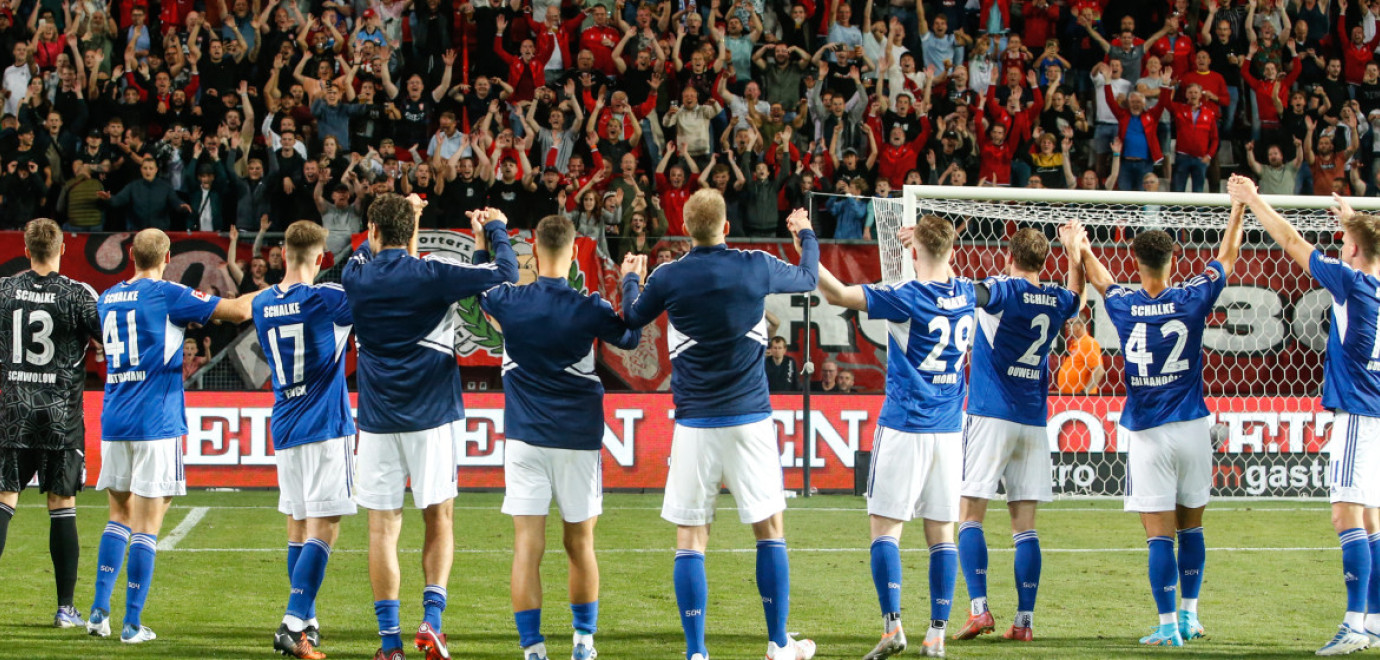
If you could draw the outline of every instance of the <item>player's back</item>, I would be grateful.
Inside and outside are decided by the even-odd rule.
[[[456,328],[450,306],[455,302],[480,293],[503,282],[516,280],[516,262],[504,233],[495,263],[471,265],[440,258],[417,258],[400,249],[382,250],[374,255],[367,244],[356,251],[343,271],[342,281],[354,319],[358,350],[359,427],[373,433],[397,433],[432,429],[463,418],[462,385],[454,348]]]
[[[1130,430],[1138,431],[1169,423],[1206,417],[1209,413],[1204,400],[1202,369],[1202,341],[1206,323],[1225,284],[1225,274],[1220,263],[1213,260],[1204,272],[1153,297],[1143,290],[1114,285],[1107,289],[1104,305],[1117,330],[1125,363],[1127,402],[1119,424]]]
[[[102,437],[107,440],[152,440],[179,437],[187,433],[182,370],[185,329],[189,323],[206,324],[220,299],[172,282],[141,278],[118,283],[100,296],[97,306],[101,324],[107,371],[102,417]]]
[[[1326,408],[1360,415],[1380,417],[1380,343],[1377,339],[1377,325],[1380,321],[1380,279],[1357,270],[1336,259],[1315,251],[1310,260],[1310,272],[1333,297],[1332,316],[1325,360],[1322,405]]]
[[[565,279],[543,277],[525,286],[505,284],[486,292],[482,299],[483,310],[497,321],[504,335],[505,435],[533,445],[585,450],[600,449],[603,431],[603,388],[595,369],[594,341],[598,338],[624,349],[636,348],[641,332],[630,329],[599,294],[586,295],[572,289]],[[636,294],[635,284],[627,294]]]
[[[964,360],[973,337],[975,292],[973,282],[967,278],[953,277],[944,282],[921,282],[912,280],[896,286],[874,285],[864,287],[869,317],[888,321],[888,343],[886,395],[878,423],[887,428],[908,433],[948,433],[962,430],[962,408],[965,395]]]
[[[1043,425],[1047,419],[1047,393],[1049,389],[1048,357],[1054,337],[1058,336],[1065,321],[1078,311],[1080,297],[1069,289],[1053,284],[1035,285],[1023,278],[1004,276],[987,278],[981,283],[988,291],[987,303],[976,310],[978,335],[974,344],[967,407],[967,414],[998,418],[1022,424]]]
[[[724,245],[697,247],[677,261],[660,266],[648,277],[646,286],[633,307],[634,317],[644,315],[643,310],[665,310],[668,317],[667,345],[673,368],[671,384],[678,420],[694,418],[727,418],[771,413],[764,363],[766,341],[765,297],[770,293],[812,291],[817,281],[818,246],[812,234],[802,236],[802,266],[794,266],[761,251],[729,249]]]
[[[95,291],[87,285],[56,273],[41,275],[28,271],[0,282],[0,399],[0,447],[42,449],[82,449],[84,434],[83,413],[83,391],[85,380],[85,356],[90,339],[99,337]]]
[[[261,347],[269,364],[275,396],[272,420],[272,434],[275,449],[279,450],[317,441],[354,435],[355,431],[346,384],[344,356],[353,321],[343,288],[334,284],[307,285],[295,284],[285,288],[282,284],[272,286],[256,295],[252,303],[253,318]]]

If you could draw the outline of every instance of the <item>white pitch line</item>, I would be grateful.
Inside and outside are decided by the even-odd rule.
[[[177,544],[191,532],[210,510],[210,507],[193,507],[177,526],[167,535],[158,541],[157,550],[161,552],[177,550]]]
[[[1208,547],[1209,552],[1334,552],[1340,549],[1335,546],[1321,547]],[[1143,554],[1147,552],[1146,547],[1134,548],[1042,548],[1042,553],[1053,554],[1118,553]],[[285,552],[285,548],[172,548],[172,552],[205,553],[262,553]],[[606,548],[595,550],[599,554],[673,554],[674,550],[665,548]],[[869,547],[852,548],[789,548],[790,553],[833,554],[871,552]],[[512,555],[511,549],[455,549],[455,555]],[[755,553],[756,548],[731,548],[727,549],[708,549],[708,553],[736,554]],[[368,549],[348,549],[338,548],[331,550],[333,554],[339,553],[356,554],[366,553]],[[928,553],[928,548],[901,548],[900,553]],[[1006,553],[1015,552],[1013,548],[992,548],[989,553]],[[417,548],[402,548],[397,552],[410,554],[422,552]],[[555,549],[548,551],[553,554],[562,554],[564,550]]]

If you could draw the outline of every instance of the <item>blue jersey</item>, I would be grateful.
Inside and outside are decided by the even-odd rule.
[[[1124,359],[1127,390],[1126,406],[1119,423],[1129,430],[1138,431],[1170,423],[1198,419],[1210,415],[1205,403],[1202,373],[1202,339],[1207,319],[1213,313],[1216,301],[1225,286],[1225,272],[1221,264],[1213,260],[1204,273],[1152,297],[1143,291],[1115,285],[1108,287],[1105,298],[1106,311],[1117,330]]]
[[[102,294],[97,304],[97,312],[100,319],[107,371],[101,418],[102,438],[108,441],[145,441],[181,437],[187,434],[182,368],[184,335],[187,324],[207,324],[220,299],[172,282],[141,278],[130,282],[121,282]]]
[[[1054,337],[1058,336],[1065,322],[1079,310],[1079,296],[1066,288],[1052,284],[1035,285],[1026,280],[1002,275],[981,282],[988,292],[987,302],[975,312],[979,331],[974,347],[969,379],[968,414],[996,418],[1027,425],[1045,425],[1047,420],[1047,395],[1049,388],[1048,356]]]
[[[1366,416],[1380,417],[1380,344],[1377,340],[1377,324],[1380,320],[1380,279],[1357,271],[1336,259],[1315,251],[1310,258],[1309,269],[1312,275],[1332,296],[1333,302],[1325,362],[1322,405],[1328,409]]]
[[[382,250],[375,255],[367,243],[357,250],[343,269],[342,281],[354,320],[357,345],[358,426],[370,433],[399,433],[429,430],[464,418],[462,386],[454,348],[456,330],[451,305],[505,282],[517,282],[518,267],[504,224],[490,221],[484,229],[497,258],[493,264],[469,265],[442,258],[414,258],[402,249]]]
[[[270,368],[275,397],[271,429],[275,451],[287,448],[355,434],[344,370],[344,356],[353,321],[343,288],[335,284],[310,285],[296,284],[284,290],[281,285],[275,285],[257,294],[252,301],[253,318],[261,348]]]
[[[964,361],[973,337],[976,294],[973,282],[968,278],[954,277],[945,282],[927,282],[911,281],[895,286],[877,284],[863,287],[869,317],[888,321],[888,345],[885,399],[877,424],[886,428],[907,433],[948,433],[962,431],[965,392]]]
[[[599,450],[602,445],[604,425],[603,396],[604,390],[595,369],[594,340],[599,339],[624,349],[634,349],[640,341],[640,330],[630,330],[620,316],[597,293],[587,296],[572,289],[565,279],[543,277],[526,286],[502,285],[486,292],[480,302],[484,311],[495,319],[502,330],[504,341],[503,379],[505,402],[505,436],[533,445],[576,450]],[[624,280],[624,300],[631,300],[637,296],[637,280],[630,276]]]
[[[697,247],[679,260],[658,267],[647,280],[644,289],[633,304],[623,306],[629,326],[641,328],[665,311],[668,315],[668,347],[673,369],[671,384],[677,421],[685,426],[704,428],[736,426],[766,419],[771,412],[766,372],[762,367],[766,343],[765,297],[770,294],[814,291],[818,280],[819,245],[812,230],[799,232],[802,244],[801,266],[795,266],[761,251],[729,249],[724,245]]]

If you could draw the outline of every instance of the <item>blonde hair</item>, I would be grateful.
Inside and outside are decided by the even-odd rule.
[[[163,231],[155,228],[148,228],[137,233],[134,238],[131,252],[137,269],[144,270],[150,270],[156,268],[164,262],[170,248],[170,239]]]
[[[284,253],[288,262],[297,265],[306,264],[315,251],[324,248],[329,231],[312,221],[302,220],[294,223],[287,228],[284,237]]]
[[[1355,213],[1342,221],[1343,228],[1349,233],[1357,245],[1362,256],[1368,261],[1374,261],[1380,254],[1380,216],[1362,213]]]
[[[956,235],[956,230],[950,222],[936,215],[923,215],[916,224],[913,237],[915,246],[923,251],[931,257],[937,259],[944,259],[952,249]]]
[[[62,242],[62,232],[58,224],[53,220],[45,218],[38,218],[26,223],[24,231],[24,242],[32,260],[39,263],[46,262],[60,253]]]
[[[723,196],[719,191],[712,189],[701,189],[693,194],[687,201],[683,208],[684,225],[691,238],[700,243],[707,243],[717,238],[726,220],[726,204]]]

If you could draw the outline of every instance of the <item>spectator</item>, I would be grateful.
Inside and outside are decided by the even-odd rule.
[[[171,229],[174,216],[190,214],[193,209],[178,197],[169,183],[158,176],[159,168],[153,158],[144,160],[140,168],[141,178],[128,184],[114,196],[108,191],[97,192],[98,199],[108,201],[111,208],[120,209],[129,208],[127,217],[131,219],[131,229],[158,228],[166,231]]]
[[[1281,77],[1278,72],[1278,65],[1274,62],[1268,62],[1263,65],[1263,78],[1257,79],[1252,73],[1249,59],[1243,60],[1241,71],[1242,76],[1255,95],[1260,122],[1252,126],[1252,140],[1257,139],[1265,131],[1277,131],[1280,127],[1280,116],[1289,97],[1290,89],[1301,72],[1301,62],[1296,56],[1288,74]],[[1256,52],[1254,44],[1250,53]]]
[[[91,175],[91,165],[80,160],[72,162],[72,177],[65,182],[57,201],[56,208],[59,214],[68,220],[62,225],[65,231],[82,232],[102,231],[105,217],[97,194],[105,190],[103,184]]]
[[[855,378],[854,373],[850,370],[840,370],[837,379],[838,386],[836,392],[842,394],[854,394],[861,392],[855,386]]]
[[[788,343],[784,337],[774,336],[769,343],[765,360],[765,367],[769,390],[773,392],[792,392],[798,390],[798,370],[796,362],[793,358],[787,355]]]
[[[702,165],[710,156],[712,145],[710,134],[710,120],[721,112],[720,106],[713,100],[700,104],[700,92],[693,87],[686,87],[682,92],[682,106],[673,105],[663,122],[667,127],[676,128],[676,142],[684,145],[685,154]]]
[[[1095,395],[1099,393],[1106,372],[1103,366],[1102,347],[1088,332],[1085,321],[1078,316],[1069,321],[1066,354],[1060,361],[1056,377],[1057,388],[1059,393],[1068,395],[1077,394]]]
[[[820,370],[820,379],[812,384],[812,389],[822,393],[836,393],[838,389],[838,381],[839,367],[837,363],[832,360],[826,360]]]
[[[200,348],[196,339],[188,336],[183,343],[183,375],[184,381],[188,381],[209,362],[209,358],[200,353]],[[210,342],[209,337],[206,340],[206,346],[208,350]]]
[[[1305,154],[1302,141],[1295,139],[1295,158],[1289,162],[1285,161],[1282,148],[1276,144],[1269,145],[1267,149],[1267,161],[1264,165],[1257,161],[1255,155],[1255,142],[1246,143],[1246,156],[1251,170],[1256,173],[1259,179],[1259,189],[1262,195],[1291,195],[1296,193],[1297,179]]]
[[[363,210],[360,205],[362,197],[345,182],[333,183],[329,189],[329,200],[323,194],[325,181],[319,179],[313,189],[313,195],[322,219],[322,226],[329,231],[325,248],[333,255],[336,262],[342,262],[352,251],[352,236],[364,229]],[[356,181],[354,172],[346,174],[346,181]]]
[[[1185,93],[1187,104],[1175,103],[1167,94],[1162,99],[1162,103],[1167,104],[1174,121],[1176,140],[1171,191],[1184,192],[1191,177],[1194,192],[1205,192],[1206,175],[1208,166],[1215,157],[1218,149],[1218,118],[1215,105],[1204,104],[1202,88],[1194,83],[1189,84]]]
[[[1096,90],[1094,98],[1096,110],[1093,144],[1093,152],[1097,160],[1096,167],[1099,176],[1103,176],[1109,169],[1111,154],[1111,140],[1117,138],[1121,132],[1119,116],[1113,107],[1119,107],[1126,99],[1132,88],[1131,81],[1122,78],[1122,66],[1120,61],[1114,59],[1106,64],[1099,64],[1093,68],[1091,80]]]
[[[1163,158],[1158,139],[1157,130],[1160,115],[1167,106],[1161,105],[1147,110],[1145,98],[1138,92],[1130,92],[1127,97],[1127,106],[1124,110],[1116,101],[1110,86],[1104,88],[1106,101],[1119,121],[1118,137],[1122,141],[1121,168],[1118,190],[1136,190],[1139,183]]]
[[[1357,148],[1356,140],[1352,140],[1343,150],[1338,151],[1334,145],[1333,137],[1328,135],[1315,135],[1317,124],[1310,116],[1307,120],[1308,134],[1303,143],[1303,152],[1308,163],[1313,180],[1313,195],[1329,196],[1335,192],[1349,196],[1349,183],[1346,172],[1346,165]]]

